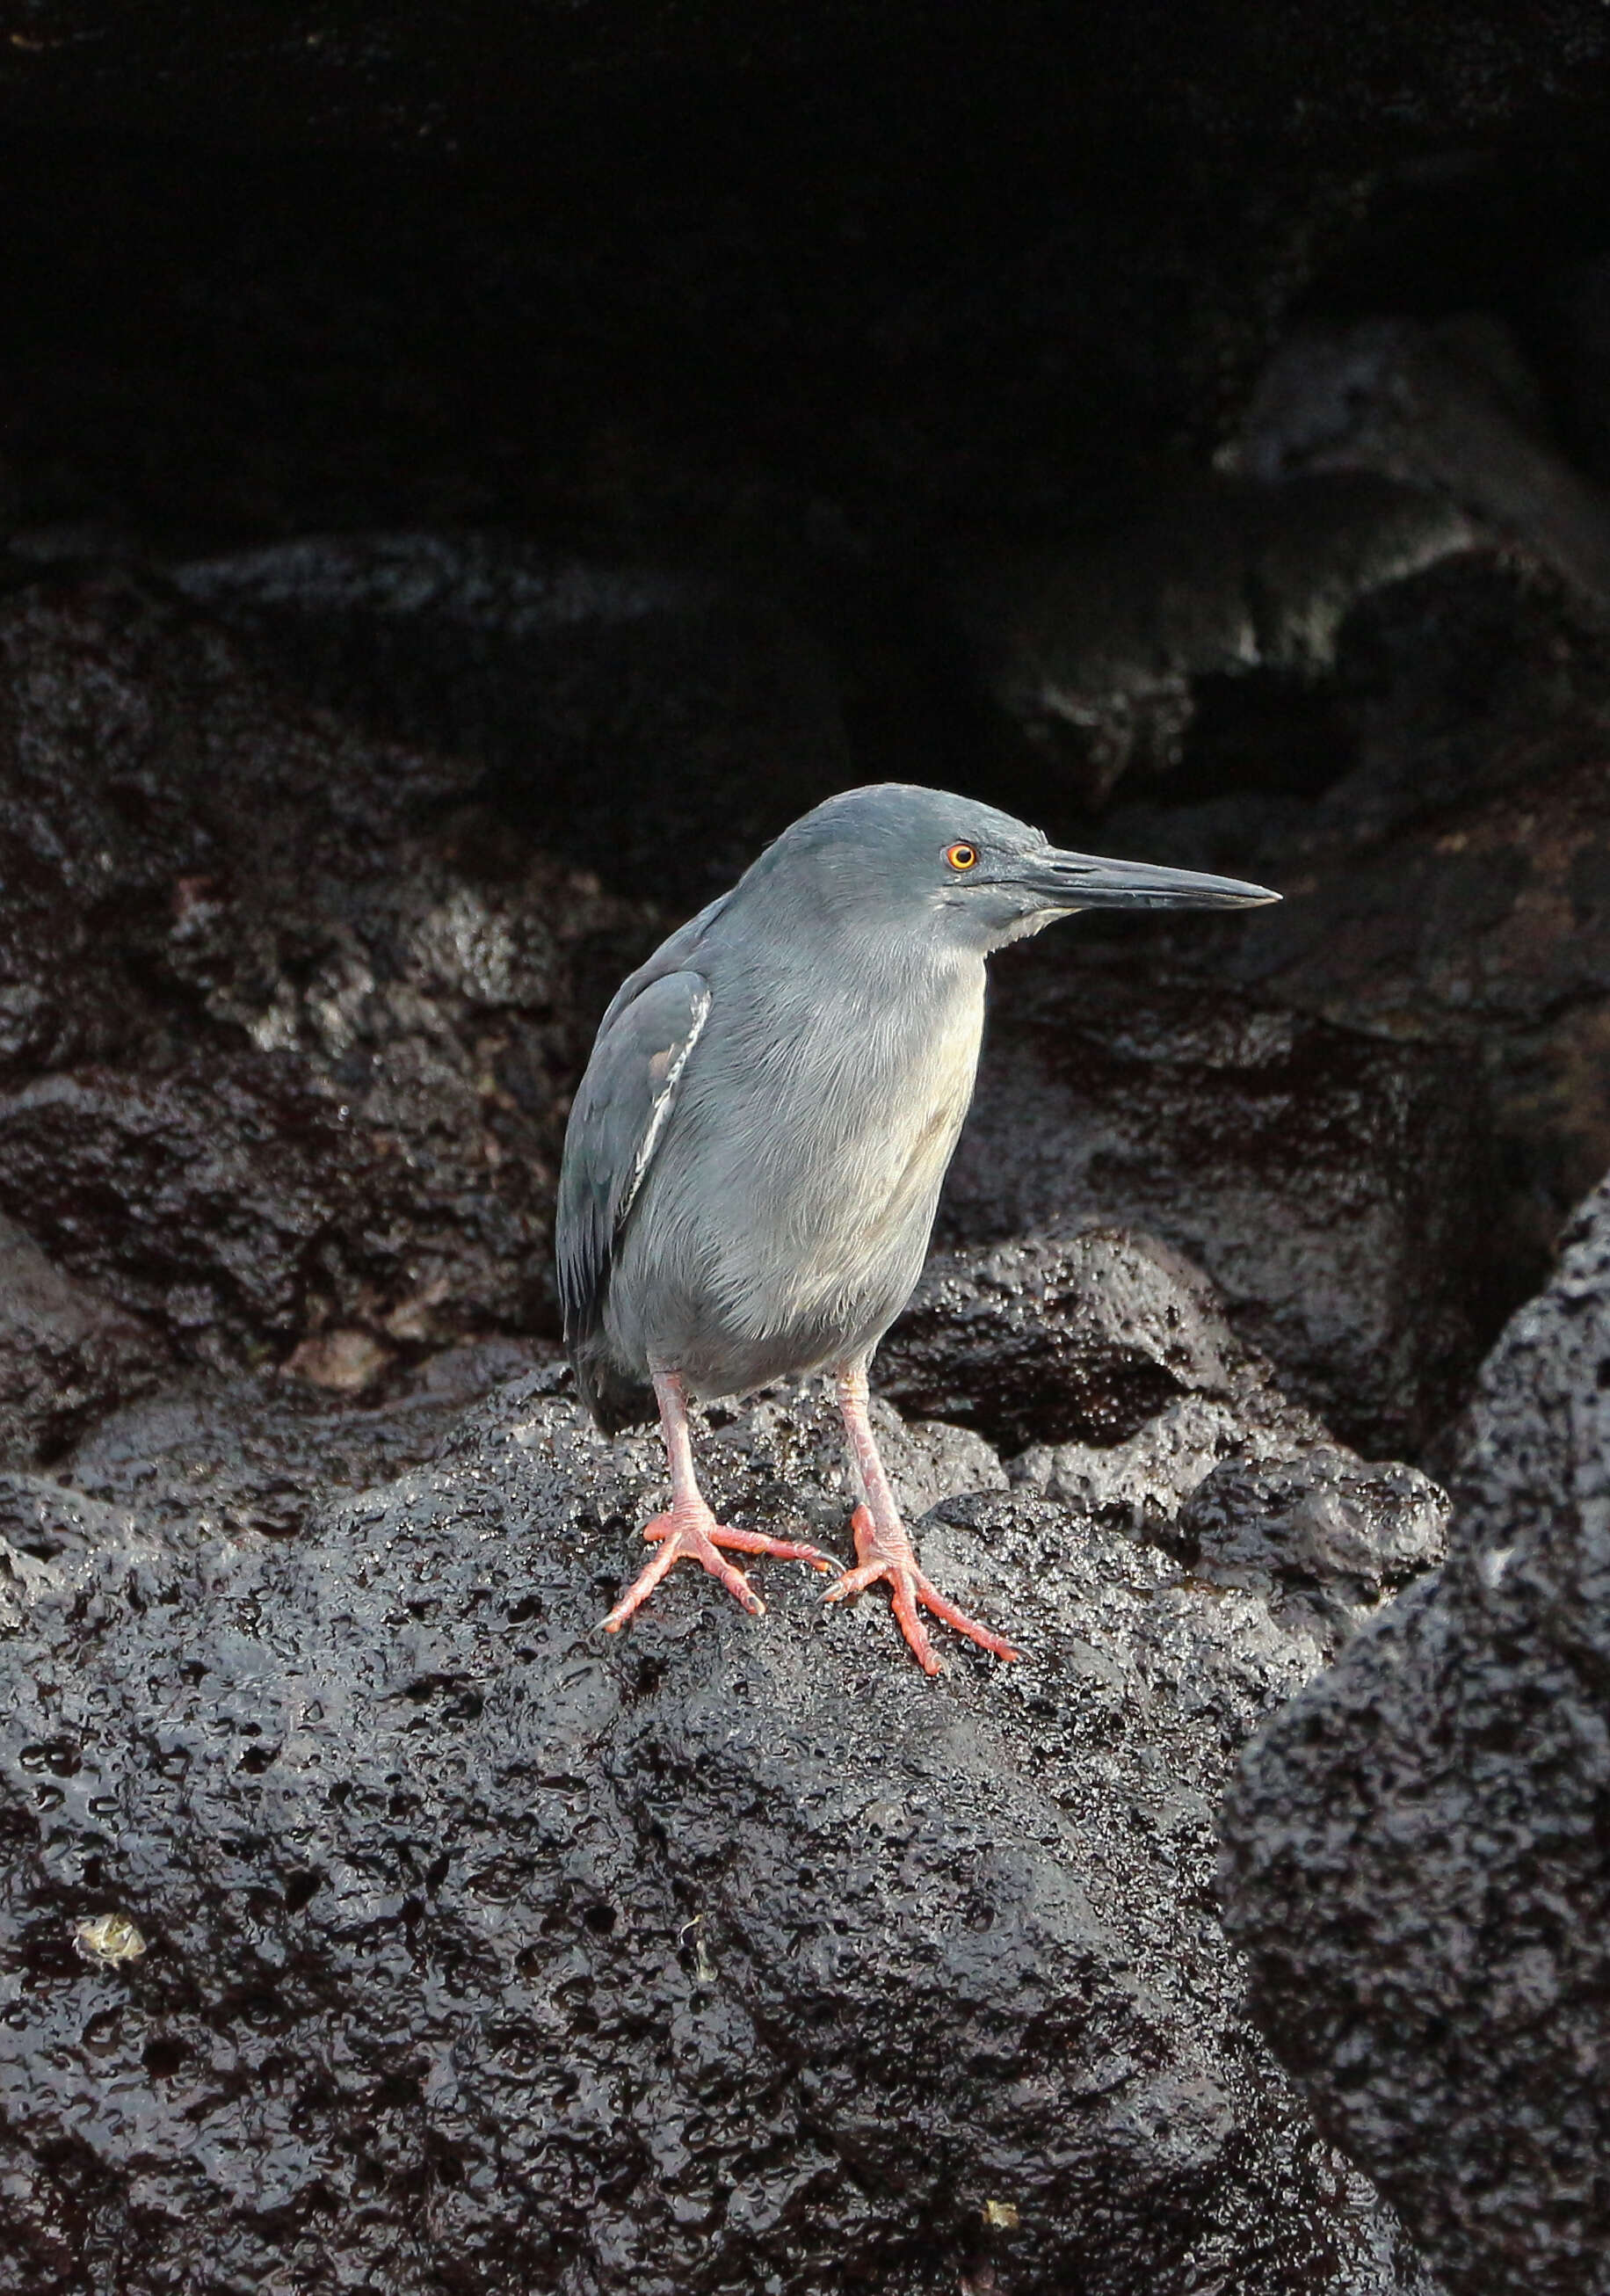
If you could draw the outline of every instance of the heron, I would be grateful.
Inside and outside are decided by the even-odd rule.
[[[986,959],[996,950],[1083,909],[1243,908],[1280,897],[1234,879],[1055,849],[1040,831],[984,802],[923,787],[884,783],[833,795],[781,832],[733,886],[673,934],[623,982],[605,1013],[570,1111],[558,1193],[556,1249],[566,1341],[581,1398],[606,1435],[658,1416],[670,1471],[671,1505],[642,1530],[656,1554],[602,1623],[618,1632],[682,1557],[696,1559],[753,1615],[765,1606],[732,1553],[838,1567],[816,1546],[718,1522],[699,1487],[687,1406],[821,1372],[833,1377],[860,1498],[850,1517],[856,1558],[826,1593],[837,1603],[887,1580],[903,1637],[926,1673],[941,1671],[924,1611],[1001,1660],[1018,1656],[1007,1638],[966,1615],[919,1569],[869,1419],[869,1365],[919,1281],[944,1179],[973,1093],[984,1020]]]

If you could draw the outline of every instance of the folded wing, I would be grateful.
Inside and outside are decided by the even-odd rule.
[[[559,1193],[556,1228],[558,1270],[566,1340],[586,1403],[605,1425],[620,1416],[601,1388],[601,1367],[596,1349],[615,1252],[664,1133],[682,1076],[711,1010],[711,989],[701,972],[682,969],[650,978],[613,1004],[601,1029],[569,1118]]]

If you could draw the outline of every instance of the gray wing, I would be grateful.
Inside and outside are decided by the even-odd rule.
[[[676,930],[622,983],[602,1017],[595,1040],[595,1052],[618,1017],[649,986],[668,975],[683,971],[707,971],[707,967],[697,962],[702,944],[731,900],[733,889],[728,889]]]
[[[605,1016],[569,1117],[560,1183],[556,1226],[558,1269],[567,1344],[576,1360],[600,1328],[615,1247],[656,1152],[683,1070],[708,1016],[712,994],[705,976],[691,969],[658,972],[652,960],[625,984]],[[674,939],[658,955],[672,955]]]

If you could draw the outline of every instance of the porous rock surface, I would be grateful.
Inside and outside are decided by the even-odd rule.
[[[1274,1386],[1267,1365],[1236,1338],[1209,1283],[1176,1252],[1143,1233],[1093,1226],[1070,1237],[1040,1235],[931,1256],[915,1295],[879,1350],[874,1365],[877,1387],[908,1412],[975,1426],[1003,1449],[1083,1444],[1106,1453],[1122,1447],[1183,1396],[1201,1394],[1232,1407],[1239,1432],[1260,1422],[1291,1444],[1321,1439],[1319,1423],[1288,1403]]]
[[[298,1535],[332,1492],[361,1489],[429,1458],[447,1426],[494,1384],[540,1365],[552,1372],[555,1352],[538,1344],[496,1338],[443,1351],[390,1380],[380,1401],[329,1391],[298,1377],[194,1372],[168,1381],[155,1392],[109,1412],[52,1461],[49,1474],[29,1472],[26,1462],[0,1460],[0,1537],[47,1561],[62,1546],[97,1543],[96,1526],[115,1516],[127,1526],[137,1521],[163,1538],[196,1544],[238,1534]]]
[[[1394,1461],[1368,1463],[1335,1441],[1320,1421],[1281,1392],[1268,1362],[1238,1338],[1210,1284],[1173,1250],[1143,1233],[1096,1227],[1066,1239],[1042,1237],[936,1257],[874,1364],[878,1388],[906,1408],[978,1426],[1008,1454],[1008,1480],[1019,1488],[1068,1502],[1103,1524],[1173,1554],[1200,1579],[1258,1589],[1293,1626],[1301,1609],[1322,1640],[1339,1641],[1390,1592],[1441,1560],[1448,1513],[1447,1495],[1417,1468]]]
[[[285,678],[352,719],[480,762],[572,860],[601,872],[614,889],[696,906],[728,887],[763,844],[814,802],[856,780],[830,659],[763,590],[656,564],[598,565],[494,535],[400,534],[319,537],[177,566],[173,578],[184,594],[264,646]]]
[[[1183,1253],[1213,1279],[1238,1338],[1273,1361],[1284,1388],[1349,1440],[1376,1452],[1411,1453],[1454,1409],[1488,1332],[1494,1193],[1490,1119],[1473,1064],[1431,1045],[1404,1050],[1249,996],[1138,964],[1121,950],[1057,945],[1054,936],[1025,958],[997,961],[979,1088],[948,1179],[937,1233],[941,1245],[979,1247],[1116,1222],[1145,1229]]]
[[[1610,1541],[1610,1183],[1581,1206],[1549,1289],[1514,1316],[1486,1365],[1451,1456],[1458,1511],[1448,1566],[1406,1595],[1263,1732],[1246,1753],[1225,1805],[1223,1885],[1229,1925],[1252,1958],[1252,2008],[1329,2131],[1396,2201],[1449,2287],[1466,2296],[1598,2296],[1610,2285],[1610,2095],[1605,2083],[1610,1969],[1606,1948]]]
[[[376,739],[286,697],[217,628],[147,578],[117,573],[90,581],[48,578],[0,601],[0,1201],[69,1279],[143,1323],[169,1360],[294,1361],[316,1384],[360,1388],[433,1345],[544,1320],[552,1196],[568,1087],[584,1051],[589,1019],[656,932],[652,918],[547,857],[476,800],[473,763]]]
[[[32,1460],[56,1452],[108,1406],[154,1382],[165,1354],[155,1336],[61,1273],[21,1228],[0,1218],[0,1459]]]
[[[642,1552],[632,1526],[658,1497],[664,1469],[648,1438],[607,1447],[584,1422],[552,1369],[527,1374],[460,1420],[434,1458],[356,1492],[332,1489],[294,1539],[223,1518],[217,1488],[181,1505],[192,1455],[170,1405],[136,1406],[119,1435],[81,1447],[83,1487],[14,1476],[5,1487],[0,1795],[5,1808],[0,2123],[8,2194],[0,2285],[32,2295],[151,2296],[174,2288],[1426,2296],[1431,2284],[1362,2179],[1320,2143],[1240,2017],[1240,1980],[1211,1900],[1212,1812],[1227,1759],[1334,1645],[1313,1617],[1279,1620],[1262,1593],[1214,1585],[1085,1512],[1007,1488],[977,1435],[879,1407],[908,1505],[938,1502],[919,1534],[928,1566],[981,1616],[1010,1628],[1026,1652],[1003,1669],[951,1643],[948,1674],[930,1685],[903,1656],[885,1602],[828,1614],[820,1579],[797,1566],[757,1564],[769,1615],[755,1622],[681,1568],[619,1640],[597,1622]],[[718,1415],[701,1447],[718,1508],[776,1529],[803,1521],[844,1554],[846,1493],[826,1399],[784,1394]],[[271,1466],[272,1423],[258,1419],[233,1489]],[[137,1412],[168,1444],[142,1492]]]

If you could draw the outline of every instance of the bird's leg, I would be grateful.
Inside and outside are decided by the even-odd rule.
[[[868,1382],[864,1365],[842,1367],[838,1375],[838,1399],[865,1503],[855,1508],[852,1521],[859,1566],[846,1572],[829,1591],[826,1600],[833,1603],[857,1595],[881,1578],[889,1579],[895,1614],[908,1644],[925,1672],[935,1676],[942,1669],[918,1611],[920,1604],[999,1659],[1014,1660],[1019,1655],[1004,1639],[972,1620],[939,1592],[919,1569],[872,1434],[868,1411]]]
[[[807,1562],[823,1572],[833,1567],[829,1558],[813,1546],[719,1524],[698,1488],[682,1382],[675,1374],[656,1369],[651,1373],[674,1488],[671,1508],[645,1525],[643,1539],[658,1545],[658,1552],[602,1624],[612,1634],[623,1627],[682,1555],[691,1555],[723,1584],[745,1610],[757,1616],[765,1609],[743,1571],[723,1559],[720,1548]]]

